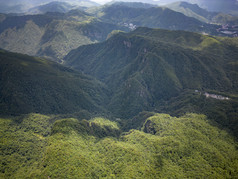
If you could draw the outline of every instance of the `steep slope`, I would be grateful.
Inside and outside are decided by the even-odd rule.
[[[167,8],[158,7],[144,8],[137,8],[126,5],[126,3],[118,4],[116,3],[109,6],[105,6],[104,8],[97,10],[100,12],[97,12],[98,16],[105,21],[122,25],[132,24],[137,27],[140,26],[154,28],[161,28],[173,30],[184,30],[212,34],[216,34],[216,30],[217,26],[209,24],[204,23],[194,18],[188,17],[181,13],[176,12]]]
[[[61,13],[49,13],[41,15],[12,16],[5,16],[0,23],[0,48],[15,52],[28,54],[34,56],[43,56],[59,62],[60,62],[65,55],[71,50],[83,45],[105,40],[107,36],[112,30],[119,29],[124,29],[117,26],[111,24],[105,23],[97,19],[82,11],[78,10],[73,10],[65,14]]]
[[[238,124],[235,112],[238,108],[237,96],[238,92],[237,74],[238,74],[237,62],[238,50],[237,39],[205,36],[199,34],[180,31],[172,31],[156,29],[143,28],[139,28],[129,34],[120,33],[113,36],[105,42],[81,47],[70,52],[65,58],[65,64],[69,66],[94,76],[105,83],[111,91],[111,99],[108,108],[115,113],[118,117],[127,118],[131,117],[144,110],[165,112],[173,114],[180,115],[186,112],[194,112],[207,113],[212,112],[214,118],[221,124],[228,123],[229,120],[234,121],[227,125],[237,131]],[[231,98],[228,100],[221,100],[206,98],[204,93],[217,94]],[[213,104],[219,104],[224,107],[223,112]],[[234,123],[234,128],[230,125]],[[211,106],[207,109],[206,110],[206,106]],[[229,112],[230,117],[226,116]]]
[[[1,50],[0,55],[0,113],[7,115],[16,115],[34,112],[48,114],[58,114],[56,113],[64,114],[78,112],[81,110],[86,110],[92,112],[103,112],[103,102],[106,97],[104,87],[97,81],[89,77],[62,66],[53,62],[50,62],[44,59],[36,58],[19,54],[11,53]]]
[[[66,118],[56,120],[55,116],[47,116],[36,114],[31,114],[14,118],[0,118],[0,148],[1,152],[0,159],[0,177],[5,178],[114,178],[223,178],[236,178],[238,169],[238,160],[237,143],[228,133],[211,125],[210,121],[203,115],[188,114],[180,118],[176,118],[163,114],[156,114],[146,120],[141,130],[131,130],[121,135],[120,127],[117,123],[101,118],[80,121],[74,118]]]

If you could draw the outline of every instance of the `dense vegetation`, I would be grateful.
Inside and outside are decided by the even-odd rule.
[[[237,176],[238,172],[237,143],[225,132],[210,124],[204,115],[188,114],[179,118],[172,117],[164,114],[156,114],[146,120],[143,126],[140,130],[131,130],[126,133],[121,133],[120,127],[117,123],[101,118],[95,118],[89,121],[72,118],[60,118],[56,116],[47,116],[36,114],[30,114],[28,115],[12,118],[0,118],[0,131],[1,137],[0,148],[2,152],[0,160],[0,178],[7,178],[104,178],[166,178],[170,177],[175,178],[233,178]]]
[[[221,13],[220,11],[212,12],[209,11],[200,7],[196,4],[192,4],[184,2],[177,2],[170,4],[169,4],[165,6],[175,11],[180,12],[187,16],[196,18],[197,19],[203,22],[212,23],[226,24],[237,25],[238,23],[238,17],[230,15],[230,13],[224,14],[226,13]],[[228,2],[224,3],[227,4]]]
[[[172,30],[184,30],[203,33],[202,32],[215,35],[217,26],[209,24],[207,24],[196,19],[177,12],[167,8],[157,7],[152,7],[148,8],[145,6],[143,7],[139,6],[138,9],[135,2],[135,8],[125,3],[116,3],[109,6],[106,6],[102,8],[97,9],[94,13],[99,17],[105,21],[110,23],[114,23],[120,25],[132,23],[138,27],[143,26],[141,27],[160,28]]]
[[[237,112],[238,107],[237,94],[237,60],[238,52],[237,39],[233,38],[221,38],[180,31],[172,31],[157,29],[140,28],[130,33],[117,33],[105,42],[97,44],[81,47],[69,53],[65,59],[66,64],[72,67],[83,71],[88,74],[92,75],[106,84],[111,91],[111,96],[109,110],[121,118],[130,118],[144,110],[164,112],[176,115],[181,115],[187,112],[195,112],[204,113],[217,121],[222,125],[231,128],[237,134]],[[230,100],[225,100],[209,99],[204,96],[205,91],[214,94],[219,94],[230,98]],[[199,91],[196,94],[195,90]]]
[[[70,9],[70,4],[55,2],[50,4],[49,4],[32,9],[32,11],[41,11],[46,13],[44,14],[30,15],[0,15],[0,48],[11,51],[36,56],[43,56],[55,61],[61,62],[64,56],[72,50],[80,46],[103,41],[105,40],[110,32],[114,30],[122,30],[126,31],[133,30],[137,27],[141,26],[155,28],[160,28],[172,30],[183,30],[209,34],[214,35],[221,35],[229,36],[229,34],[219,32],[216,30],[222,26],[206,23],[207,22],[228,22],[232,25],[237,24],[237,18],[227,15],[222,14],[210,15],[215,13],[209,13],[202,9],[198,12],[193,8],[188,10],[186,9],[184,14],[180,13],[178,8],[173,8],[179,12],[166,8],[157,7],[154,5],[139,3],[114,3],[96,8],[88,9],[86,13],[83,8],[79,9],[75,9],[68,12],[67,9]]]
[[[106,91],[101,83],[92,78],[53,62],[43,59],[28,56],[14,53],[12,53],[1,50],[0,53],[0,111],[1,114],[11,115],[24,114],[35,112],[47,114],[64,114],[78,112],[81,110],[87,110],[93,113],[98,111],[102,112],[105,93]]]
[[[52,12],[40,15],[28,15],[20,16],[0,14],[0,47],[33,55],[44,56],[63,63],[61,64],[42,58],[19,54],[0,49],[0,178],[139,178],[236,178],[238,174],[238,60],[238,43],[237,38],[218,37],[183,31],[170,31],[178,29],[216,34],[216,26],[204,23],[218,18],[225,21],[231,16],[208,12],[194,5],[183,3],[183,11],[205,22],[203,22],[168,9],[141,3],[125,3],[119,2],[88,10],[91,14],[78,10],[72,10],[66,13]],[[55,2],[34,10],[54,10],[64,12],[73,7],[59,2]],[[134,28],[138,26],[161,27],[171,30],[153,29],[145,27]],[[80,47],[71,52],[63,59],[68,52],[76,47]],[[121,30],[135,30],[127,33]]]
[[[25,15],[21,16],[3,15],[0,21],[0,48],[1,48],[15,52],[22,53],[35,56],[43,56],[55,61],[61,62],[62,58],[71,50],[76,48],[82,45],[93,43],[105,40],[110,32],[115,29],[122,30],[127,29],[124,27],[119,27],[115,25],[103,22],[96,18],[82,11],[78,10],[72,10],[67,13],[63,13],[51,12],[45,14],[37,15]]]

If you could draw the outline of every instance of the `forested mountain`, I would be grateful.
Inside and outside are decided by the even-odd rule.
[[[220,13],[216,12],[209,12],[208,10],[204,9],[203,9],[196,4],[192,4],[185,2],[177,2],[170,4],[169,4],[165,6],[171,9],[182,13],[187,16],[196,18],[197,19],[204,22],[211,22],[213,18],[214,17]]]
[[[197,19],[204,22],[211,23],[228,24],[234,25],[238,25],[238,17],[227,14],[226,14],[219,12],[211,12],[205,9],[200,8],[197,4],[192,4],[185,2],[176,2],[165,6],[175,11],[180,12],[187,16],[196,18]]]
[[[60,62],[65,55],[71,50],[83,45],[105,40],[110,32],[115,29],[127,29],[124,27],[119,27],[115,25],[103,22],[88,14],[82,11],[78,10],[73,10],[65,14],[63,13],[56,13],[50,12],[45,14],[39,15],[27,15],[21,16],[1,15],[0,30],[0,48],[1,48],[15,52],[24,53],[29,55],[38,56],[43,56],[52,59],[52,60]]]
[[[64,114],[78,112],[81,110],[85,110],[92,113],[97,112],[103,112],[103,103],[106,91],[101,83],[92,78],[67,68],[54,62],[47,61],[47,60],[14,53],[12,53],[1,50],[0,53],[0,100],[0,113],[6,115],[12,115],[27,114],[33,112],[44,114]]]
[[[213,111],[218,112],[216,118],[218,120],[230,110],[230,116],[223,119],[219,122],[228,124],[226,120],[231,120],[236,127],[232,129],[236,132],[237,126],[236,115],[232,111],[237,111],[237,73],[237,60],[238,52],[237,39],[227,38],[221,38],[180,31],[172,31],[156,29],[143,28],[140,28],[128,34],[124,33],[119,33],[113,36],[105,42],[81,47],[70,52],[65,58],[65,64],[95,77],[106,84],[111,91],[111,100],[109,104],[109,110],[123,118],[129,118],[135,115],[142,110],[152,110],[165,111],[173,114],[180,115],[186,112],[204,112],[208,114]],[[223,93],[226,96],[234,96],[229,100],[212,100],[206,99],[203,93],[208,91],[212,93],[219,94]],[[223,112],[211,107],[209,103],[217,103],[228,108]],[[195,94],[195,90],[200,91]]]
[[[83,3],[95,4],[88,0],[63,0],[59,2],[22,0],[22,1],[9,0],[1,4],[0,11],[7,6],[22,11],[37,6],[31,13],[43,13],[34,15],[14,14],[0,14],[0,155],[0,178],[120,178],[237,178],[238,172],[238,41],[235,16],[206,10],[194,4],[178,3],[170,6],[173,10],[155,5],[166,1],[140,0],[144,3],[126,2],[109,3],[101,7],[73,9]],[[235,10],[237,2],[231,0],[225,8],[233,4]],[[219,6],[225,1],[217,0]],[[166,0],[167,3],[175,0]]]
[[[237,0],[218,0],[214,1],[200,0],[190,0],[190,2],[197,3],[200,7],[205,8],[209,11],[220,12],[226,13],[229,14],[238,15],[238,4]]]
[[[180,0],[189,3],[195,4],[199,5],[199,7],[203,8],[211,12],[222,12],[228,14],[238,15],[238,4],[237,0]],[[173,3],[179,2],[179,0],[158,0],[160,1],[156,1],[158,5],[165,5]]]
[[[181,13],[176,12],[167,8],[157,7],[146,8],[140,7],[142,8],[137,8],[126,5],[126,3],[118,4],[116,3],[109,6],[106,6],[102,8],[97,9],[95,13],[100,18],[107,22],[116,24],[121,25],[126,25],[131,24],[135,27],[139,27],[141,26],[145,27],[158,28],[162,28],[172,30],[184,30],[203,33],[213,34],[217,34],[216,28],[217,30],[218,26],[213,25],[204,23],[194,18],[188,17]]]
[[[225,29],[223,30],[221,25],[208,24],[199,20],[174,11],[167,8],[155,7],[151,5],[140,3],[114,3],[97,8],[91,9],[86,12],[82,10],[72,10],[66,13],[52,12],[46,12],[49,11],[60,11],[65,12],[70,6],[66,4],[58,2],[56,7],[55,3],[41,7],[44,9],[35,9],[48,13],[35,15],[10,15],[0,14],[0,48],[14,52],[23,53],[34,56],[42,56],[58,62],[62,62],[63,57],[72,50],[80,46],[93,43],[104,41],[113,30],[121,30],[125,31],[134,30],[140,26],[173,30],[183,30],[216,35],[229,36],[233,36],[237,35],[237,30],[232,29],[231,32]],[[220,14],[213,18],[217,21],[231,22],[231,25],[235,25],[236,20],[232,18]]]

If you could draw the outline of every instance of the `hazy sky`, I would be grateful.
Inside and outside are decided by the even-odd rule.
[[[112,1],[110,0],[90,0],[95,2],[101,4],[102,4]]]
[[[113,0],[90,0],[100,4],[102,4],[113,1]],[[140,0],[128,0],[128,1],[138,1],[139,2]],[[146,0],[143,0],[143,2],[146,2]],[[159,1],[159,0],[154,0],[154,1]],[[117,1],[120,1],[120,0],[117,0]],[[125,1],[125,0],[122,1]],[[115,0],[114,0],[115,1]],[[151,1],[151,0],[150,1]],[[179,1],[179,0],[178,1]]]

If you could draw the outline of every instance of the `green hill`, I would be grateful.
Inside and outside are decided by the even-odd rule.
[[[78,10],[73,10],[65,14],[61,13],[53,12],[40,15],[33,15],[15,16],[5,15],[0,22],[0,48],[11,51],[21,53],[27,54],[33,56],[43,56],[55,61],[61,62],[62,58],[71,50],[76,48],[82,45],[93,43],[105,40],[107,36],[112,30],[119,29],[125,29],[114,25],[103,22],[88,14],[82,11]]]
[[[12,53],[1,50],[0,55],[0,115],[12,115],[27,114],[32,112],[46,114],[64,114],[78,112],[85,110],[91,112],[92,114],[98,112],[103,112],[103,104],[105,97],[105,90],[103,85],[99,82],[92,78],[53,62],[47,60],[14,53]]]
[[[88,121],[84,120],[80,121],[74,118],[58,118],[55,116],[46,116],[38,114],[31,114],[13,118],[0,118],[0,148],[1,152],[0,159],[0,177],[5,178],[119,178],[228,178],[235,178],[238,174],[237,142],[226,132],[210,124],[210,122],[204,115],[188,114],[179,118],[174,117],[164,114],[156,114],[146,120],[143,126],[140,130],[133,130],[121,133],[120,126],[115,122],[101,118],[92,119]]]
[[[237,95],[238,84],[237,81],[237,60],[238,52],[237,39],[233,38],[221,38],[180,31],[172,31],[157,29],[140,28],[130,33],[119,33],[113,36],[105,42],[81,47],[70,52],[65,59],[65,64],[95,77],[106,84],[110,90],[110,102],[108,106],[109,111],[111,111],[117,116],[123,118],[130,118],[136,115],[143,110],[164,112],[176,115],[180,115],[186,112],[196,112],[208,114],[217,114],[212,116],[221,124],[228,123],[229,120],[234,122],[230,123],[228,128],[233,128],[233,132],[237,131],[236,111],[238,106]],[[231,98],[228,100],[211,99],[204,96],[205,92],[224,96]],[[214,104],[219,104],[224,110],[217,109]],[[207,105],[211,107],[205,109]]]

